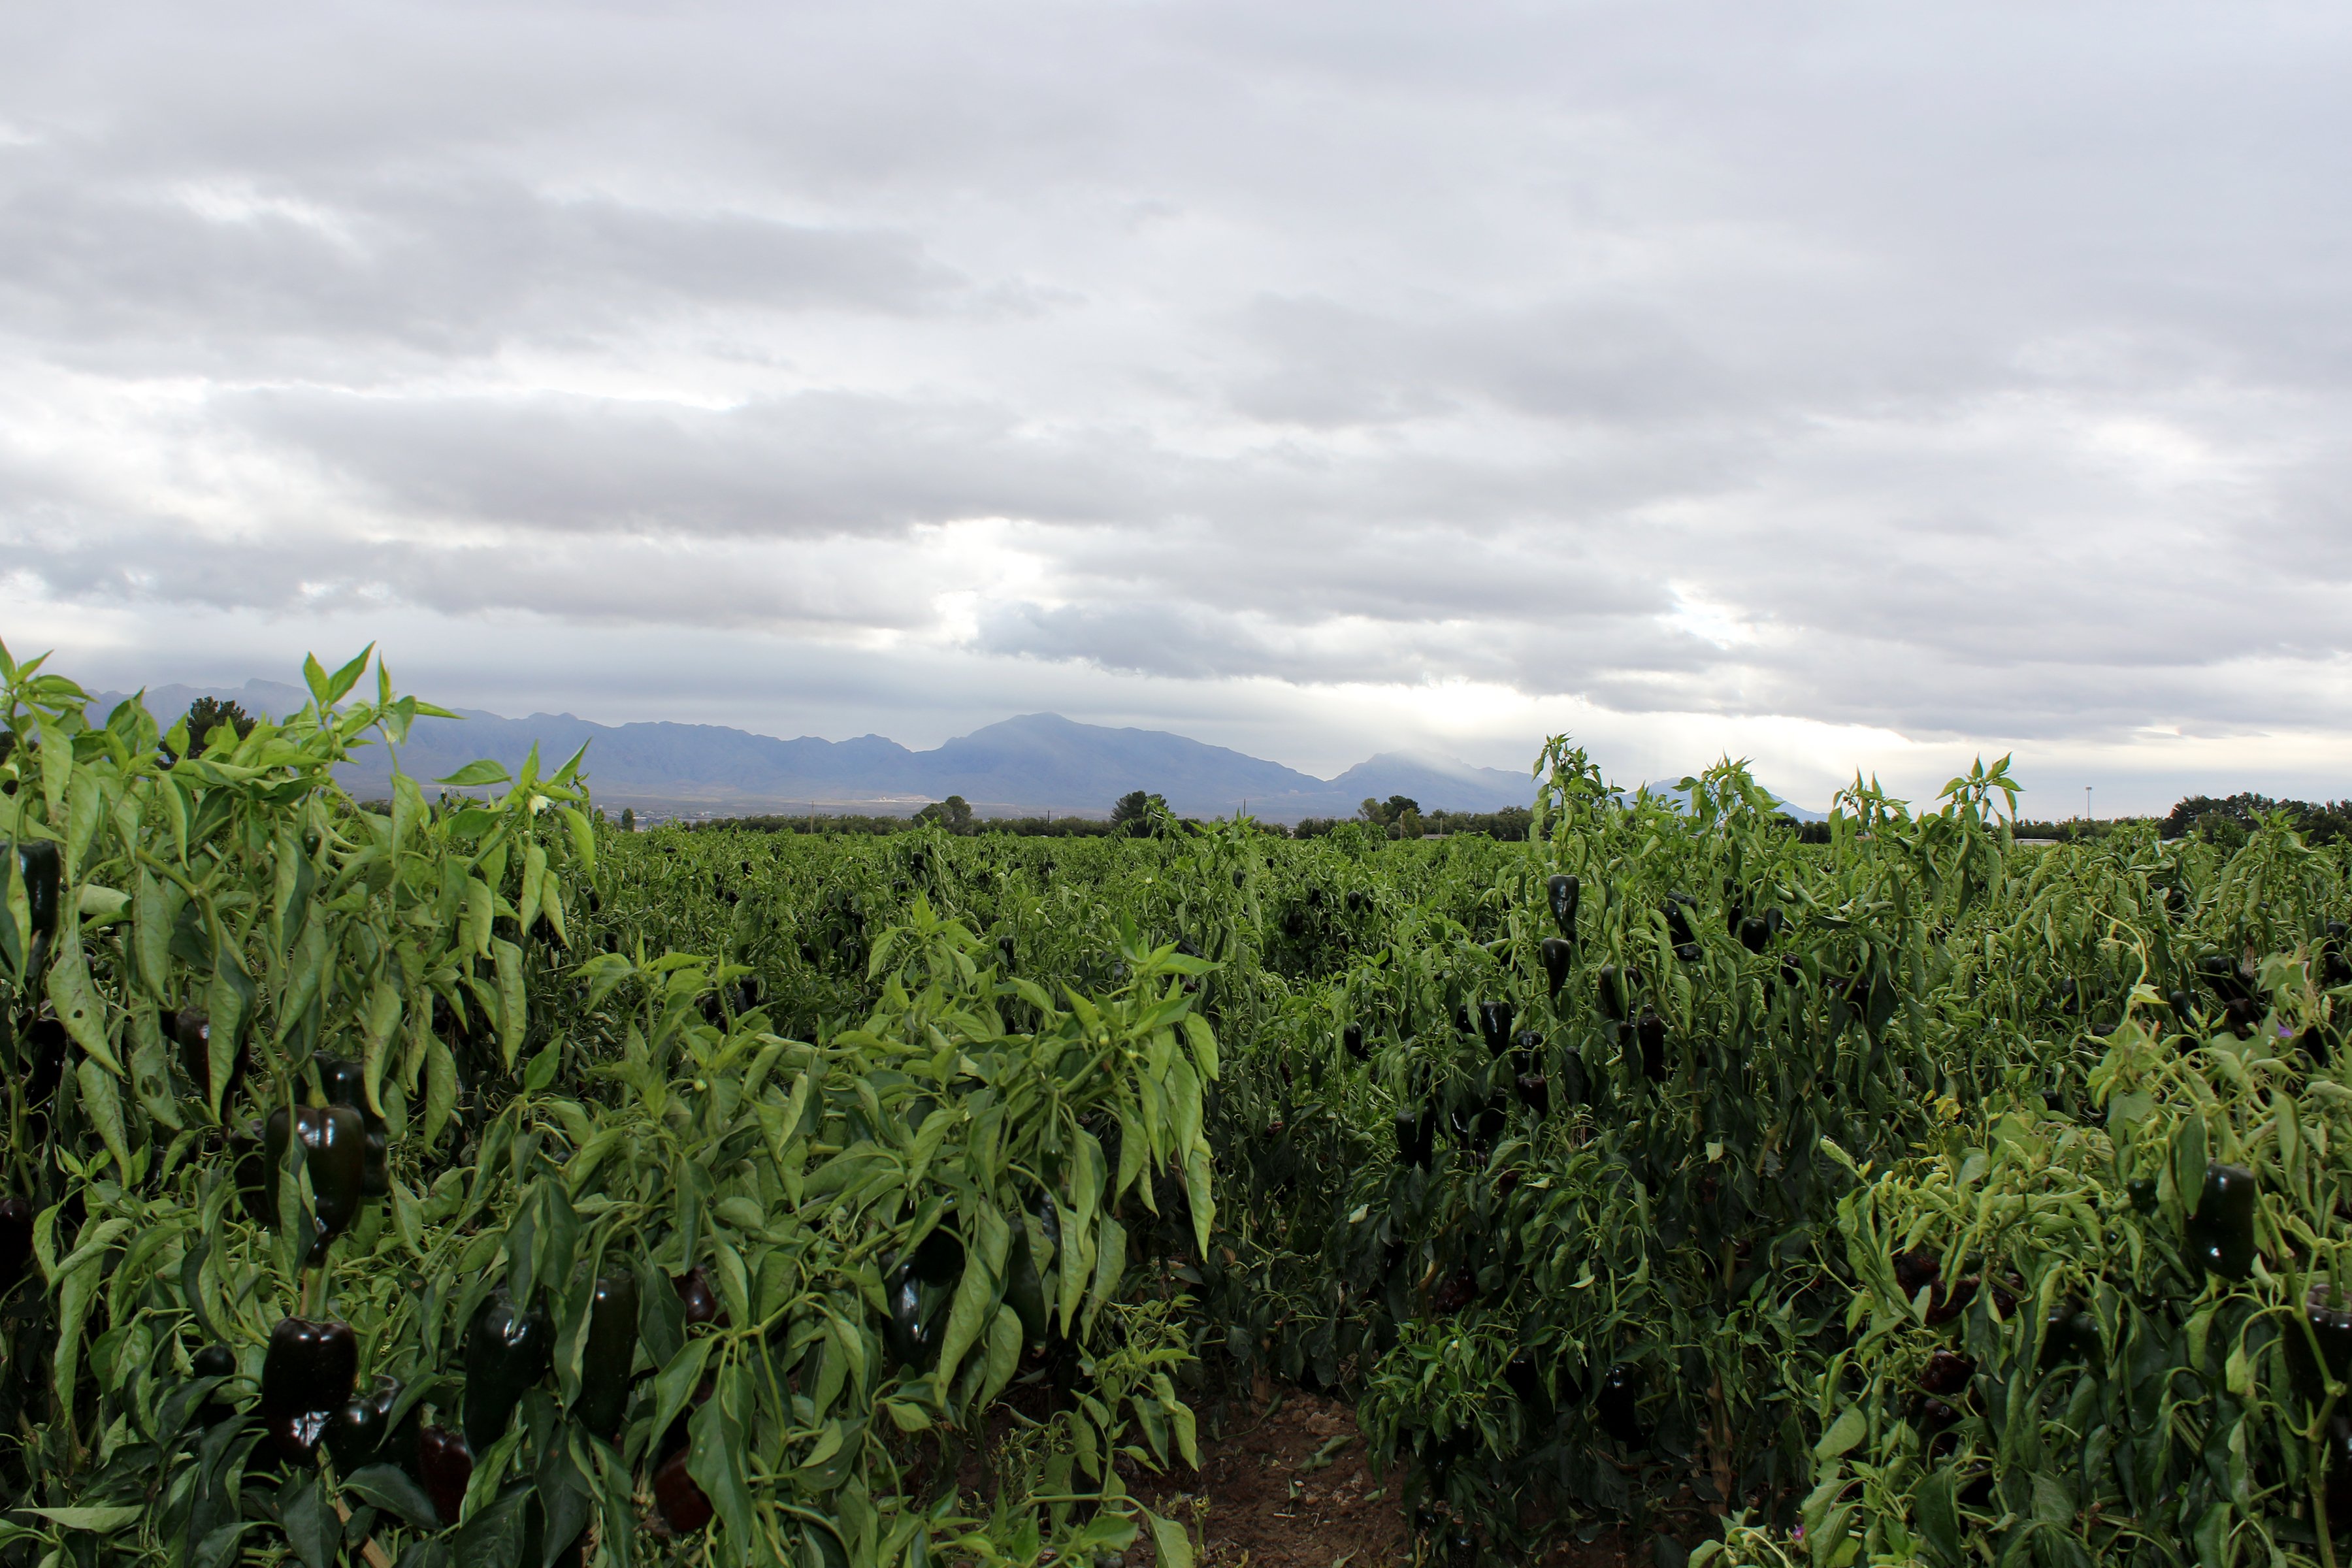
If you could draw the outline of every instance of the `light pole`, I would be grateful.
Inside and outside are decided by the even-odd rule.
[[[2085,816],[2086,821],[2092,819],[2092,795],[2094,786],[2085,785]]]

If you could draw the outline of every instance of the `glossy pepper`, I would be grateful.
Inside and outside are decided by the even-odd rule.
[[[234,1354],[226,1345],[212,1344],[199,1349],[191,1359],[194,1377],[226,1380],[235,1375],[237,1369]],[[217,1386],[201,1404],[192,1416],[193,1425],[200,1428],[207,1429],[236,1415],[234,1407],[219,1397]]]
[[[444,1527],[457,1523],[474,1468],[473,1455],[460,1434],[428,1424],[419,1429],[416,1459],[416,1472]]]
[[[1574,875],[1556,874],[1546,879],[1545,886],[1549,904],[1561,938],[1573,942],[1581,885]]]
[[[727,1326],[728,1315],[720,1304],[704,1269],[698,1264],[683,1275],[673,1277],[672,1284],[684,1308],[684,1321],[688,1328],[705,1324]]]
[[[712,1504],[687,1469],[688,1453],[681,1450],[656,1468],[651,1484],[654,1499],[663,1522],[673,1534],[690,1534],[703,1528],[713,1516]]]
[[[1923,1393],[1937,1396],[1948,1396],[1964,1390],[1975,1372],[1975,1363],[1970,1358],[1946,1349],[1938,1349],[1932,1353],[1920,1377],[1918,1386]]]
[[[356,1337],[347,1322],[283,1318],[271,1331],[264,1363],[259,1405],[268,1441],[282,1460],[290,1464],[310,1464],[337,1412],[350,1399],[357,1373],[358,1350]]]
[[[1558,937],[1546,937],[1539,945],[1539,955],[1546,977],[1549,998],[1556,999],[1572,967],[1574,952],[1572,944],[1565,939]]]
[[[46,1015],[34,1020],[26,1028],[24,1038],[30,1059],[26,1077],[26,1103],[32,1106],[45,1105],[61,1082],[68,1058],[70,1038],[60,1020]]]
[[[290,1114],[283,1105],[271,1112],[264,1127],[263,1152],[267,1176],[262,1203],[266,1210],[274,1211],[278,1173],[281,1170],[289,1143],[298,1136],[313,1196],[319,1234],[308,1260],[314,1265],[323,1260],[330,1243],[347,1227],[358,1212],[364,1184],[365,1133],[360,1116],[347,1106],[303,1106]]]
[[[1545,1038],[1540,1031],[1527,1028],[1513,1037],[1515,1071],[1522,1072],[1537,1070]]]
[[[1343,1048],[1347,1055],[1360,1062],[1367,1060],[1370,1056],[1365,1045],[1363,1027],[1360,1025],[1351,1023],[1343,1027],[1341,1038]]]
[[[1605,1373],[1595,1398],[1596,1416],[1604,1432],[1627,1447],[1641,1447],[1646,1440],[1638,1408],[1642,1382],[1639,1369],[1627,1363],[1617,1363]]]
[[[317,1065],[325,1099],[331,1105],[349,1107],[360,1116],[363,1131],[362,1198],[380,1198],[389,1194],[391,1188],[389,1171],[389,1131],[384,1118],[369,1108],[366,1100],[363,1067],[357,1062],[338,1058],[320,1058]]]
[[[25,839],[17,845],[19,867],[26,891],[29,929],[33,942],[37,969],[54,938],[58,924],[62,866],[58,844],[50,840]]]
[[[355,1394],[336,1411],[326,1431],[325,1441],[339,1475],[346,1478],[376,1460],[390,1432],[390,1414],[402,1388],[396,1378],[379,1374],[372,1390]]]
[[[625,1414],[638,1337],[638,1294],[634,1274],[623,1273],[597,1278],[581,1367],[581,1382],[572,1414],[589,1432],[609,1443],[616,1437]]]
[[[1398,1112],[1394,1119],[1394,1131],[1399,1158],[1407,1163],[1426,1168],[1429,1161],[1434,1135],[1434,1119],[1427,1110],[1404,1110]]]
[[[1628,992],[1624,977],[1615,965],[1604,965],[1598,973],[1596,979],[1600,1005],[1604,1016],[1613,1021],[1629,1017],[1627,1001]]]
[[[1543,1075],[1537,1073],[1521,1073],[1515,1079],[1515,1089],[1518,1097],[1539,1121],[1549,1116],[1550,1106],[1550,1099],[1548,1082]]]
[[[4,1296],[25,1273],[33,1258],[35,1213],[33,1205],[23,1197],[0,1197],[0,1296]]]
[[[2314,1286],[2306,1295],[2303,1323],[2290,1320],[2282,1330],[2284,1349],[2292,1391],[2306,1405],[2315,1409],[2325,1401],[2327,1381],[2352,1382],[2352,1310],[2331,1304],[2327,1285]]]
[[[1499,1057],[1508,1047],[1512,1010],[1507,1001],[1483,1001],[1478,1005],[1478,1020],[1479,1031],[1490,1055]]]
[[[1024,1223],[1013,1231],[1006,1283],[1006,1300],[1021,1321],[1025,1342],[1032,1351],[1045,1347],[1052,1323],[1042,1272],[1029,1238],[1029,1226]],[[1030,1211],[1046,1245],[1058,1255],[1060,1244],[1057,1209],[1050,1198],[1042,1194]]]
[[[184,1008],[163,1015],[162,1020],[165,1032],[177,1047],[181,1067],[202,1097],[208,1097],[210,1023],[207,1015],[202,1009]],[[242,1080],[248,1054],[241,1037],[231,1061],[229,1076],[224,1088],[224,1101],[234,1096]]]
[[[2223,1279],[2244,1279],[2251,1273],[2255,1253],[2255,1210],[2257,1189],[2254,1174],[2244,1167],[2215,1162],[2209,1163],[2196,1212],[2187,1220],[2186,1237],[2191,1260]]]
[[[1635,1028],[1640,1048],[1642,1068],[1646,1078],[1654,1082],[1663,1080],[1668,1074],[1665,1052],[1666,1028],[1664,1021],[1655,1011],[1644,1009]]]
[[[467,1335],[464,1352],[466,1380],[462,1422],[468,1447],[478,1454],[501,1437],[521,1396],[546,1375],[551,1364],[555,1330],[548,1313],[535,1303],[525,1310],[504,1285],[494,1289],[477,1311]]]
[[[1772,932],[1770,925],[1760,916],[1743,917],[1738,923],[1738,935],[1742,946],[1751,953],[1760,953],[1770,942]]]
[[[914,1259],[908,1258],[895,1266],[885,1280],[886,1317],[884,1330],[885,1347],[894,1362],[922,1373],[936,1363],[945,1318],[936,1292],[925,1287]]]

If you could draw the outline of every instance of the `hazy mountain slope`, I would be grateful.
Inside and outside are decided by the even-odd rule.
[[[419,720],[400,759],[406,771],[426,781],[449,775],[479,756],[517,769],[535,742],[549,771],[588,742],[587,770],[599,798],[611,805],[690,806],[737,812],[907,805],[955,793],[986,814],[1045,810],[1100,815],[1129,790],[1160,793],[1181,814],[1222,816],[1243,806],[1269,821],[1352,815],[1362,799],[1408,795],[1424,809],[1488,811],[1531,803],[1534,784],[1526,774],[1419,752],[1382,752],[1327,781],[1281,764],[1164,731],[1084,724],[1053,714],[1024,715],[993,723],[921,752],[876,734],[836,742],[813,737],[786,740],[715,725],[650,722],[603,725],[567,714],[534,714],[520,720],[467,710],[460,720]],[[255,680],[238,688],[157,687],[147,691],[148,707],[168,726],[200,694],[237,701],[249,711],[283,717],[309,700],[302,688]],[[371,752],[345,771],[346,786],[368,795],[388,789],[389,758]],[[92,702],[92,717],[101,718],[124,694],[102,693]]]

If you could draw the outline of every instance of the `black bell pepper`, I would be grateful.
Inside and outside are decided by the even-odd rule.
[[[653,1496],[662,1521],[673,1535],[690,1534],[702,1529],[713,1517],[713,1508],[706,1494],[687,1470],[688,1453],[680,1451],[660,1466],[655,1473],[652,1483]]]
[[[684,1321],[688,1329],[705,1324],[728,1325],[728,1316],[701,1266],[696,1265],[683,1275],[673,1277],[672,1284],[684,1308]]]
[[[474,1457],[460,1433],[426,1424],[419,1429],[415,1468],[419,1480],[432,1501],[443,1526],[457,1524],[474,1468]]]
[[[1532,1350],[1522,1347],[1514,1353],[1505,1368],[1505,1381],[1525,1409],[1540,1420],[1549,1420],[1551,1406],[1549,1392],[1544,1387],[1540,1369]]]
[[[1918,1386],[1923,1393],[1937,1396],[1948,1396],[1964,1390],[1975,1372],[1975,1363],[1970,1358],[1947,1349],[1937,1349],[1931,1355],[1920,1377]]]
[[[1914,1418],[1924,1431],[1931,1434],[1939,1432],[1959,1420],[1960,1411],[1941,1398],[1928,1396],[1918,1399],[1914,1405]]]
[[[1424,1168],[1428,1165],[1433,1143],[1435,1129],[1435,1116],[1428,1110],[1405,1110],[1398,1112],[1394,1120],[1394,1131],[1400,1158],[1407,1163]]]
[[[1600,1425],[1607,1435],[1630,1447],[1643,1447],[1647,1437],[1640,1418],[1639,1403],[1642,1392],[1642,1379],[1639,1367],[1622,1363],[1611,1367],[1603,1377],[1595,1397],[1595,1413]]]
[[[1490,1055],[1499,1057],[1507,1048],[1512,1019],[1510,1004],[1500,1001],[1483,1001],[1478,1005],[1479,1031]]]
[[[1348,1056],[1360,1062],[1369,1060],[1369,1052],[1365,1045],[1363,1029],[1360,1025],[1351,1023],[1343,1027],[1341,1038],[1343,1049]]]
[[[884,1329],[885,1346],[893,1362],[923,1373],[936,1363],[945,1321],[938,1291],[926,1286],[913,1259],[909,1258],[895,1266],[885,1280],[886,1316]]]
[[[1763,917],[1750,915],[1741,919],[1738,924],[1738,936],[1743,947],[1751,953],[1760,953],[1769,944],[1773,933],[1769,924]]]
[[[964,1263],[964,1247],[958,1234],[944,1225],[939,1225],[927,1234],[915,1251],[913,1258],[919,1276],[925,1285],[939,1288],[951,1288],[959,1281]]]
[[[1519,1073],[1515,1079],[1515,1089],[1518,1097],[1538,1120],[1548,1118],[1550,1107],[1550,1098],[1548,1081],[1543,1075],[1537,1073]]]
[[[1525,1029],[1513,1036],[1514,1071],[1526,1072],[1538,1070],[1546,1037],[1539,1031],[1535,1029]]]
[[[1655,1011],[1644,1009],[1635,1028],[1640,1048],[1642,1068],[1646,1078],[1654,1082],[1664,1080],[1667,1075],[1668,1066],[1665,1054],[1666,1028],[1664,1021]]]
[[[1565,939],[1558,937],[1546,937],[1539,945],[1539,955],[1546,977],[1549,997],[1555,1001],[1572,967],[1574,952],[1572,944]]]
[[[1580,895],[1580,882],[1574,875],[1556,874],[1546,879],[1545,885],[1549,904],[1561,938],[1573,942],[1575,934],[1575,927]]]
[[[162,1021],[166,1033],[177,1047],[181,1067],[201,1096],[209,1096],[209,1016],[200,1008],[182,1008],[163,1015]],[[248,1056],[245,1042],[240,1038],[232,1060],[229,1077],[224,1088],[224,1102],[234,1096],[242,1080]]]
[[[2352,1384],[2352,1310],[2332,1304],[2327,1285],[2314,1286],[2307,1294],[2302,1323],[2290,1319],[2282,1331],[2282,1340],[2292,1391],[2306,1405],[2315,1410],[2325,1400],[2328,1380]]]
[[[2352,984],[2352,960],[2347,957],[2347,928],[2345,922],[2331,921],[2326,923],[2325,938],[2319,945],[2318,985],[2325,990]]]
[[[226,1344],[211,1344],[199,1349],[192,1358],[192,1368],[194,1378],[226,1380],[236,1375],[237,1369],[234,1354]],[[221,1389],[217,1387],[205,1396],[191,1417],[194,1426],[202,1429],[208,1429],[235,1415],[235,1407],[221,1397]]]
[[[70,1037],[60,1020],[46,1015],[37,1018],[26,1028],[24,1038],[29,1058],[26,1075],[26,1102],[29,1107],[45,1105],[61,1083],[69,1055]]]
[[[346,1478],[378,1458],[390,1430],[390,1415],[402,1388],[397,1380],[380,1373],[373,1389],[354,1395],[336,1411],[324,1438],[339,1476]]]
[[[323,1261],[330,1243],[350,1225],[361,1205],[365,1180],[365,1130],[358,1113],[346,1106],[304,1106],[290,1114],[283,1105],[271,1112],[264,1127],[263,1157],[267,1176],[262,1206],[274,1212],[277,1183],[289,1143],[298,1136],[312,1193],[319,1232],[308,1260],[314,1265]]]
[[[1598,971],[1597,983],[1600,1005],[1604,1017],[1613,1020],[1627,1018],[1626,997],[1627,994],[1620,970],[1615,965],[1604,965]]]
[[[2224,1001],[2246,998],[2250,994],[2241,978],[2237,968],[2225,954],[2210,952],[2200,957],[2197,966],[2198,974],[2218,996]]]
[[[1935,1284],[1940,1277],[1940,1265],[1935,1255],[1924,1250],[1915,1250],[1895,1256],[1894,1261],[1894,1274],[1897,1287],[1906,1300],[1914,1298],[1922,1288]]]
[[[1007,1275],[1006,1302],[1013,1307],[1021,1322],[1026,1345],[1034,1351],[1046,1346],[1051,1327],[1051,1317],[1041,1270],[1030,1242],[1026,1223],[1014,1229]],[[1061,1247],[1056,1205],[1042,1194],[1031,1212],[1045,1242],[1057,1255]]]
[[[555,1329],[548,1313],[535,1302],[525,1310],[504,1285],[495,1288],[478,1310],[467,1335],[464,1352],[466,1377],[462,1424],[469,1448],[483,1453],[502,1436],[521,1396],[545,1376],[551,1366]]]
[[[29,931],[36,956],[35,968],[53,941],[58,921],[61,866],[58,845],[50,840],[25,839],[17,845],[19,867],[26,895]]]
[[[2340,1411],[2332,1416],[2323,1442],[2323,1458],[2326,1478],[2324,1491],[2331,1535],[2342,1528],[2336,1521],[2352,1521],[2352,1414]]]
[[[389,1132],[385,1119],[367,1107],[363,1068],[359,1062],[330,1058],[316,1061],[324,1096],[330,1104],[349,1107],[360,1116],[363,1131],[362,1197],[380,1198],[389,1194],[391,1188],[389,1171]]]
[[[589,1432],[609,1443],[617,1436],[626,1410],[638,1338],[638,1293],[634,1274],[625,1272],[597,1278],[582,1362],[580,1387],[572,1414]]]
[[[2215,1162],[2209,1163],[2197,1210],[2187,1221],[2186,1237],[2191,1261],[2227,1279],[2243,1279],[2251,1273],[2255,1253],[2256,1178],[2244,1167]]]
[[[2158,1207],[2158,1184],[2152,1176],[2129,1179],[2126,1184],[2127,1195],[2133,1208],[2141,1215],[2154,1215]]]
[[[283,1318],[271,1331],[264,1362],[260,1405],[268,1439],[280,1458],[290,1464],[310,1465],[337,1413],[350,1398],[357,1376],[358,1347],[354,1332],[346,1322]]]
[[[1979,1287],[1978,1276],[1967,1276],[1947,1286],[1931,1297],[1926,1316],[1927,1324],[1938,1327],[1955,1319],[1973,1301]],[[1998,1298],[2003,1293],[1996,1292]]]
[[[1559,1089],[1565,1106],[1583,1106],[1590,1102],[1590,1088],[1582,1058],[1573,1050],[1564,1054],[1559,1062]]]

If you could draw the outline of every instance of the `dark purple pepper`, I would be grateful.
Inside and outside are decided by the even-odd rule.
[[[347,1322],[287,1317],[273,1327],[265,1358],[259,1405],[269,1442],[281,1459],[289,1464],[311,1465],[336,1414],[350,1398],[358,1371],[357,1338]]]

